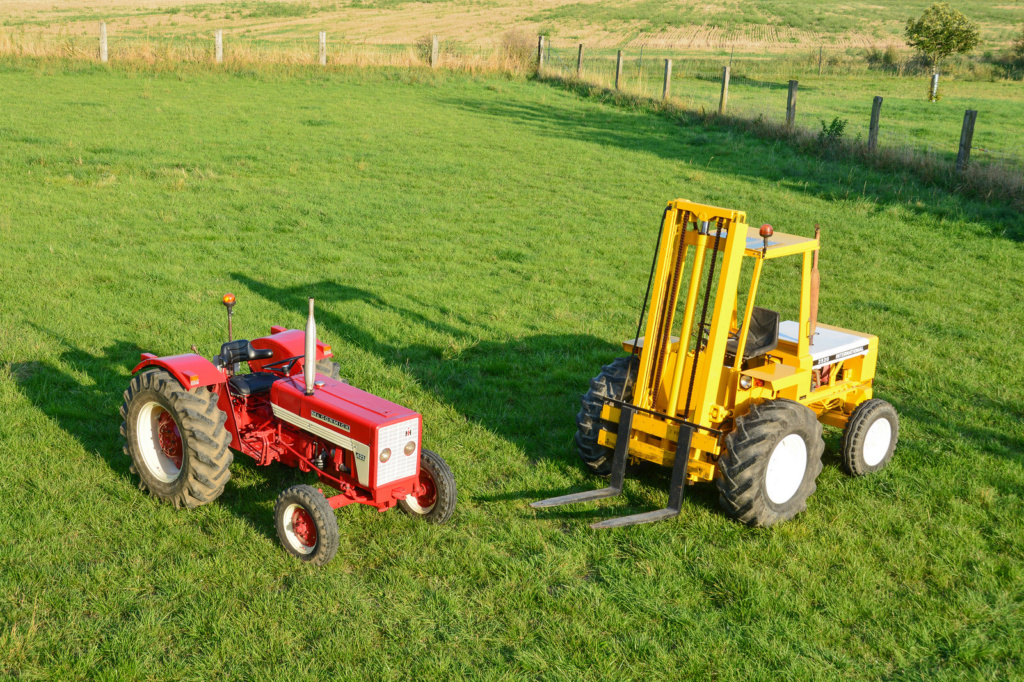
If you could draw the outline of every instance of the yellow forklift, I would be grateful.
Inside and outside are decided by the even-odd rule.
[[[610,477],[610,487],[534,502],[531,507],[544,508],[611,497],[621,493],[627,464],[644,460],[672,468],[668,507],[664,509],[593,523],[593,528],[611,528],[661,520],[678,514],[686,484],[715,481],[721,506],[731,516],[751,526],[767,526],[787,520],[805,509],[822,467],[822,423],[843,429],[842,460],[847,473],[858,477],[881,470],[891,459],[898,437],[898,416],[891,404],[871,397],[879,343],[877,336],[817,323],[819,237],[810,238],[775,232],[772,226],[748,227],[744,212],[676,199],[665,210],[635,338],[622,343],[629,355],[615,359],[592,380],[578,415],[576,441],[580,457],[592,472]],[[778,312],[754,305],[765,262],[786,257],[802,258],[799,319],[782,321]],[[742,311],[739,294],[746,276],[750,279]],[[683,282],[687,282],[683,308],[677,312]],[[645,335],[640,337],[649,300]]]

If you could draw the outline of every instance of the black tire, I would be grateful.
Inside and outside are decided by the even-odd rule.
[[[842,459],[844,471],[853,476],[862,476],[882,470],[892,458],[899,434],[899,419],[895,408],[884,400],[870,399],[858,405],[849,419],[844,434],[842,444]],[[888,424],[881,424],[878,420],[886,420]]]
[[[164,370],[152,370],[135,376],[126,391],[120,411],[123,421],[120,432],[125,441],[124,451],[132,460],[131,472],[140,476],[139,487],[160,500],[171,502],[175,507],[194,508],[213,501],[222,493],[229,478],[233,455],[229,447],[231,436],[225,427],[226,414],[217,407],[217,395],[204,387],[187,392],[172,375]],[[177,443],[177,448],[165,447],[164,435]]]
[[[319,566],[326,565],[336,554],[341,540],[334,510],[321,492],[309,485],[301,484],[288,488],[279,495],[274,508],[275,525],[280,542],[287,551],[300,560]]]
[[[420,465],[420,482],[428,484],[428,493],[420,498],[398,500],[398,507],[408,515],[435,524],[443,524],[450,519],[455,509],[457,498],[456,484],[453,473],[441,456],[430,450],[422,449]]]
[[[340,364],[326,358],[322,358],[316,362],[316,372],[347,384],[349,383],[347,379],[342,378],[340,375]]]
[[[822,427],[812,410],[791,400],[778,399],[752,406],[748,414],[737,419],[735,429],[726,436],[726,451],[719,459],[717,481],[720,505],[729,515],[750,526],[769,526],[788,520],[806,509],[806,500],[816,491],[816,479],[822,469],[821,457],[824,450]],[[781,442],[794,434],[804,443],[802,455],[797,440]],[[774,460],[773,475],[769,477],[769,463]],[[785,476],[787,471],[794,473],[790,478]]]
[[[576,418],[578,428],[575,438],[579,457],[591,472],[605,477],[610,474],[613,456],[613,449],[602,445],[597,442],[599,432],[602,428],[615,432],[618,425],[599,418],[606,398],[611,397],[625,401],[631,401],[639,367],[639,357],[632,355],[614,359],[610,364],[603,366],[600,374],[591,380],[589,390],[581,398],[582,407]]]

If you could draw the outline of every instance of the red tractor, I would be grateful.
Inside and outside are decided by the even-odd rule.
[[[295,485],[282,492],[275,505],[275,524],[280,541],[292,555],[316,565],[326,564],[338,552],[339,532],[333,510],[357,502],[385,511],[396,505],[411,516],[440,524],[450,519],[457,499],[453,472],[439,455],[422,447],[422,415],[349,385],[340,375],[329,346],[317,340],[312,298],[309,302],[309,316],[305,331],[273,326],[270,335],[252,341],[231,339],[231,321],[235,297],[229,293],[222,298],[228,312],[228,339],[211,361],[195,353],[164,357],[144,353],[123,400],[121,433],[142,489],[178,507],[194,508],[217,499],[229,479],[234,449],[253,458],[259,466],[277,462],[312,473],[339,493],[329,498],[311,485]],[[248,364],[249,373],[238,372],[242,363]]]

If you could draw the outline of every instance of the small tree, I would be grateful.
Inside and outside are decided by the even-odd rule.
[[[948,3],[936,3],[931,6],[917,19],[908,19],[905,32],[908,44],[922,52],[937,71],[943,59],[953,54],[963,54],[976,47],[980,39],[980,33],[977,25],[960,12],[951,8]]]

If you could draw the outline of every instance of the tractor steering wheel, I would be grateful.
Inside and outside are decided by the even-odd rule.
[[[262,370],[281,374],[284,376],[289,376],[292,368],[297,361],[303,359],[304,356],[300,355],[282,360],[269,363],[263,366]]]

